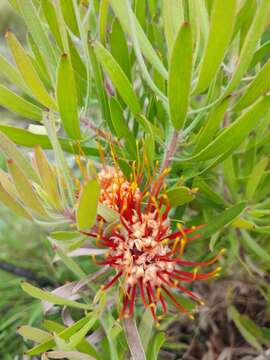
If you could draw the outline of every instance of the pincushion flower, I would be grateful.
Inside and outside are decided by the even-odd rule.
[[[100,202],[115,210],[119,213],[120,222],[110,230],[109,234],[105,233],[103,225],[104,220],[100,218],[101,226],[95,226],[96,231],[88,232],[89,236],[95,237],[99,246],[105,248],[109,248],[104,260],[96,262],[101,266],[107,266],[117,272],[101,289],[106,290],[118,283],[123,293],[123,304],[119,315],[119,319],[133,315],[136,298],[140,296],[142,302],[146,308],[150,308],[153,318],[157,321],[157,309],[160,304],[163,313],[167,312],[166,300],[168,299],[181,311],[193,318],[191,313],[178,302],[174,294],[174,288],[188,295],[199,304],[204,304],[193,292],[186,288],[183,284],[195,281],[208,279],[216,275],[220,268],[204,273],[198,273],[198,266],[205,266],[213,264],[220,254],[207,262],[192,262],[184,259],[184,251],[187,243],[200,237],[199,232],[193,233],[201,227],[184,228],[179,222],[176,231],[172,231],[169,215],[170,205],[168,198],[164,190],[164,179],[168,173],[167,169],[152,182],[152,178],[144,187],[144,191],[140,189],[141,177],[134,174],[131,180],[127,180],[119,168],[105,166],[98,176],[101,187]],[[192,271],[185,269],[193,267]]]

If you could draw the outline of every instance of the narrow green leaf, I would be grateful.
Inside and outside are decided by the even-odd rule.
[[[213,190],[213,186],[209,185],[208,184],[206,181],[201,178],[198,177],[194,180],[193,185],[193,186],[198,187],[199,191],[206,195],[208,199],[212,201],[218,205],[224,206],[226,203],[225,199],[223,197]]]
[[[232,77],[223,94],[223,98],[231,94],[232,92],[238,85],[249,66],[251,61],[258,42],[265,27],[267,18],[269,17],[270,3],[268,0],[262,0],[257,6],[257,10],[253,21],[247,34],[238,60],[236,69]]]
[[[195,197],[195,195],[196,191],[184,186],[180,186],[178,187],[172,188],[168,190],[167,191],[166,193],[169,199],[169,200],[171,207],[175,207],[180,206],[184,204],[192,201]]]
[[[114,210],[105,206],[101,203],[99,203],[98,206],[98,214],[102,216],[108,223],[114,222],[118,220],[119,220],[119,213],[118,213]]]
[[[4,171],[0,168],[0,182],[4,189],[11,195],[16,198],[18,197],[18,193],[11,179],[10,178],[9,174]]]
[[[241,334],[247,342],[253,346],[256,349],[260,351],[262,351],[262,348],[260,344],[257,340],[255,336],[251,333],[250,333],[249,329],[246,328],[242,320],[243,320],[242,316],[239,313],[234,306],[231,305],[228,309],[228,314],[230,318],[231,318]]]
[[[92,316],[86,324],[75,334],[70,337],[68,345],[70,350],[71,350],[77,347],[80,342],[84,339],[87,334],[91,329],[93,327],[97,320],[97,314],[93,312]]]
[[[31,326],[21,326],[17,331],[20,335],[29,340],[41,343],[48,340],[52,336],[48,332],[35,328]]]
[[[192,37],[190,23],[185,22],[180,28],[173,46],[170,62],[169,70],[168,89],[168,94],[171,120],[174,126],[177,130],[181,129],[185,121],[189,104],[189,97],[191,85],[192,71]]]
[[[257,243],[257,241],[252,238],[249,234],[249,233],[243,230],[241,232],[242,236],[242,240],[246,247],[250,249],[254,254],[262,260],[268,263],[270,262],[270,256],[269,252],[268,252]]]
[[[16,63],[19,70],[25,82],[31,91],[34,97],[42,104],[46,107],[56,110],[57,108],[55,103],[48,93],[31,62],[31,61],[26,52],[16,38],[11,32],[7,32],[6,37]]]
[[[97,214],[97,210],[100,188],[98,181],[94,179],[87,182],[83,187],[80,194],[76,216],[77,220],[77,225],[79,230],[90,228],[94,223],[96,219]]]
[[[51,2],[52,1],[46,0],[41,0],[42,9],[45,17],[49,26],[50,30],[56,41],[61,51],[64,51],[60,30],[58,25],[57,16],[55,8]]]
[[[198,161],[207,160],[218,156],[226,152],[227,153],[238,147],[242,142],[248,135],[253,128],[255,128],[258,123],[265,114],[269,108],[270,104],[270,96],[265,96],[247,111],[243,114],[224,130],[207,146],[197,154],[187,160]]]
[[[200,68],[198,82],[195,91],[197,93],[201,93],[207,88],[214,78],[220,66],[225,54],[232,36],[233,29],[236,15],[237,5],[237,0],[232,0],[222,1],[218,0],[214,0],[211,16],[211,20],[209,34],[207,43]]]
[[[77,240],[83,236],[80,232],[76,231],[56,231],[51,233],[50,232],[50,237],[58,241],[64,241]]]
[[[125,145],[132,159],[136,159],[137,154],[136,153],[136,142],[135,138],[133,134],[129,129],[123,117],[123,110],[122,110],[120,105],[117,100],[113,97],[109,99],[109,103],[111,115],[112,122],[118,138],[120,139],[124,139],[125,143]]]
[[[67,328],[62,329],[64,330],[59,329],[59,331],[58,336],[63,339],[67,340],[74,334],[78,331],[88,322],[92,315],[87,315],[89,316],[84,317]],[[27,351],[27,354],[32,356],[34,355],[38,355],[46,351],[55,347],[55,341],[53,337],[51,339],[46,341],[39,345],[38,345],[31,349]],[[78,304],[80,303],[75,303]]]
[[[110,35],[110,42],[111,52],[113,56],[124,72],[128,78],[131,81],[131,77],[130,58],[127,43],[125,36],[125,35],[119,22],[116,18],[113,23],[112,28]]]
[[[136,16],[132,12],[132,16],[134,17],[135,28],[140,47],[143,53],[146,58],[165,79],[167,79],[168,75],[166,68],[165,68],[144,32]],[[129,34],[131,33],[130,25],[128,19],[127,13],[127,9],[124,1],[120,0],[110,0],[110,4],[114,11],[122,26],[125,31]]]
[[[14,85],[19,89],[27,93],[29,90],[24,81],[21,75],[13,65],[6,59],[2,56],[0,54],[0,73],[1,77],[5,78],[9,83]]]
[[[149,346],[149,349],[147,359],[152,360],[157,360],[160,349],[164,343],[166,339],[165,333],[163,332],[158,332],[154,337],[153,341],[151,342],[151,346]]]
[[[162,3],[162,13],[164,24],[164,29],[167,45],[170,53],[174,43],[175,37],[177,33],[179,26],[183,21],[183,10],[182,5],[180,0],[172,0],[169,2],[165,0],[163,0]]]
[[[14,143],[9,139],[8,135],[5,134],[4,128],[0,126],[0,148],[4,154],[7,160],[8,159],[13,159],[13,160],[24,172],[29,178],[30,179],[38,183],[39,183],[39,178],[37,174],[31,165],[29,160],[24,157],[22,153],[18,150]]]
[[[0,201],[5,205],[12,211],[17,215],[19,216],[27,219],[31,221],[32,217],[22,205],[14,198],[7,192],[0,182]]]
[[[208,221],[207,225],[198,230],[194,231],[193,234],[197,234],[198,232],[201,236],[200,239],[204,239],[209,237],[216,233],[217,231],[222,230],[225,226],[229,224],[237,217],[243,212],[246,206],[246,202],[241,202],[227,209],[223,212],[219,214],[214,216]]]
[[[256,191],[257,188],[264,174],[264,172],[266,168],[269,161],[269,159],[267,158],[263,158],[256,164],[251,173],[248,179],[248,181],[246,187],[246,197],[251,200]]]
[[[22,282],[21,286],[23,290],[24,291],[28,294],[37,299],[51,303],[55,305],[59,305],[68,306],[84,310],[91,309],[91,305],[80,303],[75,301],[69,300],[65,298],[46,291],[44,291],[26,282]]]
[[[74,8],[72,0],[60,0],[60,3],[64,19],[66,23],[73,33],[77,36],[79,36],[79,30],[76,17]]]
[[[107,49],[100,43],[97,40],[95,43],[95,52],[98,59],[101,63],[104,69],[108,74],[114,85],[118,91],[120,95],[123,100],[134,114],[140,113],[140,105],[136,94],[132,86],[127,77],[120,66],[113,57]]]
[[[39,173],[44,190],[46,191],[50,200],[55,207],[59,209],[60,205],[60,199],[57,184],[56,174],[53,170],[40,146],[35,146],[35,163]]]
[[[225,113],[228,107],[229,102],[230,98],[227,98],[212,109],[210,111],[208,116],[206,120],[206,124],[205,125],[201,130],[196,141],[194,152],[197,153],[200,151],[209,144],[212,140],[216,132],[219,128],[221,123],[224,118]]]
[[[268,61],[255,77],[241,96],[239,100],[233,108],[234,111],[240,111],[247,107],[253,103],[257,100],[259,96],[263,95],[269,90],[270,86],[270,60],[268,60]]]
[[[252,69],[256,68],[255,67],[258,63],[262,63],[269,59],[270,55],[270,40],[268,40],[259,47],[254,54],[249,68]]]
[[[52,43],[50,43],[48,35],[46,31],[42,22],[41,21],[37,10],[33,4],[32,0],[21,0],[19,1],[22,14],[24,18],[26,25],[34,40],[37,45],[41,50],[43,54],[48,60],[51,68],[52,74],[54,74],[56,65],[56,58],[53,49]]]
[[[98,22],[100,42],[103,44],[105,44],[106,39],[107,23],[108,9],[109,5],[109,1],[107,0],[101,0],[99,6],[99,18]]]
[[[42,111],[40,108],[28,101],[19,96],[4,86],[0,84],[0,105],[6,108],[15,113],[16,113],[25,118],[40,121],[42,118]]]
[[[57,80],[56,91],[57,101],[62,121],[66,132],[71,138],[75,139],[79,139],[81,136],[79,123],[78,112],[78,103],[77,96],[76,87],[73,70],[69,56],[67,54],[63,54],[59,63],[57,75]]]
[[[98,99],[101,106],[102,113],[103,117],[106,121],[112,133],[114,133],[114,129],[111,120],[110,116],[110,112],[108,102],[108,98],[105,91],[103,74],[101,66],[98,62],[97,59],[95,52],[92,46],[89,46],[89,55],[93,71],[93,75],[95,83],[97,94]]]
[[[68,206],[68,199],[72,208],[75,204],[75,194],[74,183],[70,173],[70,170],[65,157],[58,138],[56,131],[55,118],[53,112],[44,113],[44,123],[46,127],[47,133],[51,143],[55,158],[58,182],[59,186],[58,186],[61,196],[63,206]],[[63,188],[63,182],[65,183],[65,187],[67,191],[67,194]]]
[[[52,149],[52,145],[47,135],[42,135],[33,133],[24,129],[15,127],[14,126],[0,125],[0,134],[3,133],[11,140],[16,144],[28,147],[33,147],[38,144],[44,149]],[[80,154],[81,150],[85,155],[90,155],[94,157],[99,157],[99,152],[97,149],[81,145],[80,146],[71,139],[59,137],[58,139],[62,149],[67,152],[73,154]],[[2,145],[0,144],[0,150]],[[28,168],[30,165],[28,163]],[[1,140],[1,134],[0,137]]]
[[[16,164],[12,159],[8,159],[8,168],[13,180],[18,193],[23,203],[28,207],[35,213],[43,218],[48,218],[48,215],[45,210],[41,202],[37,196],[32,185],[23,172]]]

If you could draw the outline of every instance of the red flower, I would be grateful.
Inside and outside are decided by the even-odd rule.
[[[119,212],[120,222],[110,233],[105,235],[101,225],[98,231],[88,235],[96,237],[99,245],[108,248],[108,254],[103,261],[98,262],[99,265],[108,265],[116,271],[116,275],[102,288],[107,290],[120,280],[120,287],[124,290],[123,306],[119,316],[120,320],[124,316],[132,316],[134,311],[135,299],[139,294],[144,305],[150,308],[154,319],[157,321],[156,310],[159,303],[164,314],[167,310],[165,297],[170,299],[178,309],[192,317],[189,311],[178,302],[173,293],[172,289],[177,289],[187,294],[198,303],[202,304],[201,300],[192,292],[181,284],[206,279],[215,276],[220,268],[206,273],[199,273],[196,267],[209,265],[214,263],[219,255],[209,261],[203,262],[193,262],[185,260],[183,256],[185,245],[201,235],[192,233],[200,227],[185,229],[178,223],[178,231],[172,232],[169,216],[170,206],[168,198],[162,189],[165,175],[169,172],[165,171],[151,184],[147,184],[142,192],[139,187],[140,178],[134,176],[133,181],[127,181],[119,168],[106,167],[99,174],[101,189],[100,201],[105,205]],[[193,271],[186,271],[184,267],[195,267]]]

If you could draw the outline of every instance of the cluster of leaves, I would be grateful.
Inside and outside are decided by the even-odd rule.
[[[94,255],[81,246],[86,239],[76,231],[93,225],[97,212],[110,221],[115,221],[115,214],[98,204],[98,184],[92,180],[87,181],[79,201],[76,197],[76,182],[71,175],[74,155],[83,155],[97,164],[101,162],[99,147],[108,154],[112,143],[123,172],[128,175],[132,161],[139,162],[143,153],[152,167],[158,160],[162,166],[171,166],[167,192],[174,209],[172,217],[189,223],[192,215],[192,225],[205,223],[200,241],[194,243],[192,250],[200,259],[206,255],[209,237],[212,252],[224,247],[228,250],[224,261],[224,272],[229,274],[239,260],[251,274],[261,275],[257,286],[269,302],[269,287],[264,276],[269,269],[270,202],[269,197],[269,132],[270,98],[267,94],[270,88],[270,43],[267,39],[267,23],[270,12],[270,0],[173,0],[154,1],[104,0],[98,1],[78,0],[9,0],[11,4],[25,22],[27,30],[27,50],[10,30],[5,35],[14,63],[0,55],[0,75],[4,80],[0,86],[0,105],[17,115],[15,127],[6,122],[0,125],[0,148],[7,160],[8,172],[0,171],[0,200],[13,211],[46,227],[52,243],[58,247],[57,255],[80,282],[96,270],[94,265],[85,265],[73,260],[72,256]],[[19,332],[25,337],[40,344],[29,351],[30,356],[44,353],[44,358],[101,359],[123,359],[128,348],[122,327],[114,321],[113,311],[105,310],[105,300],[94,283],[80,295],[86,301],[78,303],[78,283],[56,290],[53,294],[36,288],[29,284],[24,284],[23,289],[34,297],[53,304],[74,307],[86,311],[77,321],[70,324],[67,313],[63,315],[65,326],[48,320],[45,324],[46,332],[30,327],[22,327]],[[153,332],[147,311],[142,318],[138,313],[140,324],[139,332],[143,341],[138,350],[132,343],[140,343],[137,329],[130,324],[124,326],[133,358],[155,358],[165,340],[163,332]],[[252,320],[239,314],[235,308],[230,308],[229,315],[247,341],[260,352],[269,339],[269,328],[262,332]],[[14,144],[35,149],[32,164]],[[50,165],[42,149],[53,149],[55,165]],[[70,232],[71,215],[75,206],[77,230]],[[92,167],[87,165],[87,174],[90,179]],[[85,339],[91,329],[92,337],[90,342]],[[99,354],[95,348],[94,341],[99,342]]]

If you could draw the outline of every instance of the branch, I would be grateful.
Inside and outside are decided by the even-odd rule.
[[[124,321],[124,327],[127,340],[131,355],[133,360],[146,360],[146,357],[142,344],[138,331],[135,321],[131,318],[126,318]]]
[[[2,270],[26,279],[26,280],[33,281],[38,285],[43,287],[56,285],[50,280],[50,279],[37,276],[35,273],[30,270],[24,268],[18,267],[12,264],[2,260],[0,262],[0,269]]]

